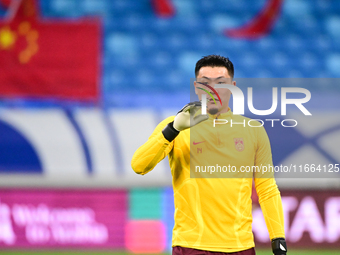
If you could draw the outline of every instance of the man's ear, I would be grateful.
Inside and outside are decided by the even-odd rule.
[[[236,81],[232,81],[232,85],[236,86]]]

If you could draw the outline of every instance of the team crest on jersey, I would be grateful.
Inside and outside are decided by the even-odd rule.
[[[235,147],[237,151],[242,152],[244,149],[244,143],[243,138],[234,138]]]

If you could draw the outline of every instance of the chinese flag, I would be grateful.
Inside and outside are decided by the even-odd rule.
[[[279,17],[283,3],[283,0],[268,0],[265,6],[261,12],[247,24],[241,27],[233,29],[226,29],[225,34],[230,37],[241,39],[257,39],[268,34],[271,30],[275,23]]]
[[[0,0],[4,5],[8,6],[8,15],[0,23],[0,96],[8,98],[18,97],[23,98],[51,98],[89,101],[94,102],[99,99],[100,49],[101,28],[99,19],[93,20],[52,21],[39,19],[37,4],[35,0]]]

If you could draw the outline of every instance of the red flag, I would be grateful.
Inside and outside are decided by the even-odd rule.
[[[11,0],[0,0],[0,5],[3,5],[5,7],[9,7],[11,2]]]
[[[172,0],[153,0],[151,1],[154,11],[158,17],[167,18],[174,16],[175,12],[175,10]]]
[[[226,35],[231,37],[238,38],[251,39],[255,39],[268,34],[278,18],[283,4],[283,0],[269,0],[264,8],[255,18],[245,25],[239,28],[231,29],[227,29],[225,32]]]
[[[100,20],[60,21],[41,21],[38,17],[38,8],[35,0],[12,0],[7,19],[0,22],[0,96],[11,97],[32,97],[70,99],[96,101],[99,96],[100,50]]]

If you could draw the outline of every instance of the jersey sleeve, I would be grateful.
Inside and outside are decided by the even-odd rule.
[[[160,122],[153,132],[147,141],[141,146],[136,150],[132,158],[131,163],[132,169],[138,174],[144,175],[150,171],[163,159],[169,154],[173,147],[173,141],[169,142],[164,136],[162,132],[166,125],[174,120],[174,115]]]
[[[269,234],[271,240],[280,237],[285,238],[284,227],[284,223],[282,203],[280,194],[274,177],[274,173],[270,143],[268,136],[264,128],[260,128],[257,138],[257,150],[255,160],[255,166],[267,166],[266,172],[256,173],[255,178],[255,187],[259,198],[259,202],[262,210]]]

